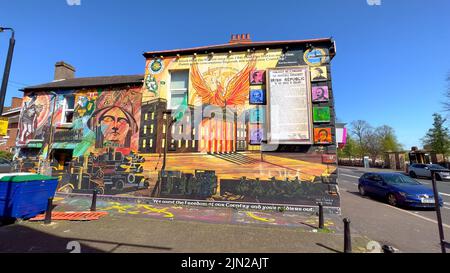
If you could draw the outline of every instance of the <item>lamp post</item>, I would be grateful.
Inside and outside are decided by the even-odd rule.
[[[8,53],[5,66],[4,71],[1,88],[0,91],[0,114],[3,113],[4,103],[4,101],[6,94],[10,71],[12,60],[15,43],[15,39],[14,36],[15,32],[12,28],[0,27],[0,33],[5,31],[7,30],[11,31],[11,36],[9,46]]]

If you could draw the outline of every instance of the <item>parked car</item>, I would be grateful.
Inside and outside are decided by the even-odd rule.
[[[412,164],[408,169],[409,176],[413,178],[420,177],[432,178],[431,177],[431,170],[447,170],[447,169],[437,164]],[[448,172],[440,172],[436,173],[436,179],[441,181],[444,180],[450,180],[450,171]]]
[[[12,171],[12,162],[6,159],[2,158],[0,158],[0,173],[11,173]]]
[[[359,192],[362,196],[368,195],[381,198],[387,201],[391,206],[420,207],[426,208],[429,207],[434,207],[435,205],[434,193],[431,187],[422,184],[406,175],[399,173],[365,173],[360,177],[358,186]],[[438,196],[440,206],[443,205],[442,197]]]

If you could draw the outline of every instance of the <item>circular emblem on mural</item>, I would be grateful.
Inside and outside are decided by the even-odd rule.
[[[164,66],[164,65],[162,61],[163,60],[157,59],[151,62],[149,66],[150,72],[153,74],[157,74],[159,73],[163,70]]]
[[[315,49],[308,49],[304,54],[304,60],[306,64],[313,66],[317,66],[328,62],[328,57],[325,50],[323,49],[313,48]]]

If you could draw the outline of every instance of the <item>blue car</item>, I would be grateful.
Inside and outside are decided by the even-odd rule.
[[[391,206],[400,206],[420,208],[435,208],[435,203],[434,194],[432,188],[428,187],[413,179],[405,175],[398,173],[365,173],[360,177],[358,186],[359,192],[362,196],[369,195],[385,199]],[[439,203],[441,207],[443,203],[441,196],[439,196]]]

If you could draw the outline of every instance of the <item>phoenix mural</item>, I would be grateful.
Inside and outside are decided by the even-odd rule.
[[[228,105],[244,105],[248,99],[249,78],[250,72],[254,70],[256,63],[255,57],[241,70],[236,73],[231,69],[227,67],[222,67],[209,70],[202,74],[199,70],[197,62],[191,66],[191,72],[190,79],[195,90],[202,99],[203,104],[209,104],[222,107]]]

